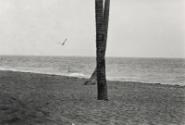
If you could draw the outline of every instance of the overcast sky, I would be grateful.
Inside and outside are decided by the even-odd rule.
[[[12,55],[60,55],[71,56],[75,55],[82,56],[95,56],[95,13],[94,6],[95,0],[0,0],[0,55],[8,54]],[[111,0],[110,17],[107,56],[140,57],[185,57],[185,0]],[[60,45],[60,41],[62,41],[67,37],[68,40],[64,47]]]

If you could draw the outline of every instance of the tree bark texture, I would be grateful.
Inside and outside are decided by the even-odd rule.
[[[102,0],[97,0],[95,1],[96,19],[96,61],[97,65],[96,69],[97,79],[97,99],[100,100],[108,100],[108,92],[107,88],[106,73],[106,64],[105,60],[106,46],[107,38],[108,24],[109,12],[109,8],[110,0],[105,0],[105,2]]]

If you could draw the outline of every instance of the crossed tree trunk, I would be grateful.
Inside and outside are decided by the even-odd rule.
[[[96,84],[97,81],[97,84],[98,100],[108,100],[106,77],[105,55],[106,51],[107,36],[108,30],[109,12],[110,0],[95,0],[96,24],[96,60],[97,65],[92,75],[89,80],[85,82],[86,86],[88,84]]]

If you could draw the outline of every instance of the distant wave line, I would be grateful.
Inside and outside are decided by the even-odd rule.
[[[43,74],[52,75],[67,76],[71,77],[84,78],[89,78],[89,76],[82,73],[73,72],[71,73],[61,73],[47,72],[38,71],[28,70],[21,69],[9,68],[5,67],[7,68],[3,67],[0,67],[0,71],[7,71],[20,72],[35,73]]]
[[[27,69],[19,69],[7,67],[0,67],[0,71],[7,71],[18,72],[33,73],[43,74],[50,75],[66,76],[67,77],[83,78],[87,79],[91,76],[90,75],[77,72],[63,73],[49,72],[39,71],[35,71]],[[151,83],[158,83],[156,82],[142,80],[138,80],[127,77],[123,78],[125,77],[108,77],[107,75],[107,80],[112,81],[121,81],[119,82],[128,81],[136,82]],[[176,84],[181,86],[185,86],[184,85],[183,83],[179,83],[171,84],[163,82],[163,83],[160,84],[176,85]]]
[[[85,74],[77,72],[63,73],[49,72],[39,71],[24,69],[19,69],[7,67],[0,67],[0,71],[6,71],[19,72],[34,73],[42,74],[53,75],[66,76],[71,77],[82,78],[86,78],[86,79],[90,77],[90,75]],[[125,81],[125,79],[123,80],[123,78],[121,77],[108,77],[107,80],[112,81],[121,81]]]

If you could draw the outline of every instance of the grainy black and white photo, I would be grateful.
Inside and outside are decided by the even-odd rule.
[[[0,0],[0,125],[185,125],[185,0]]]

